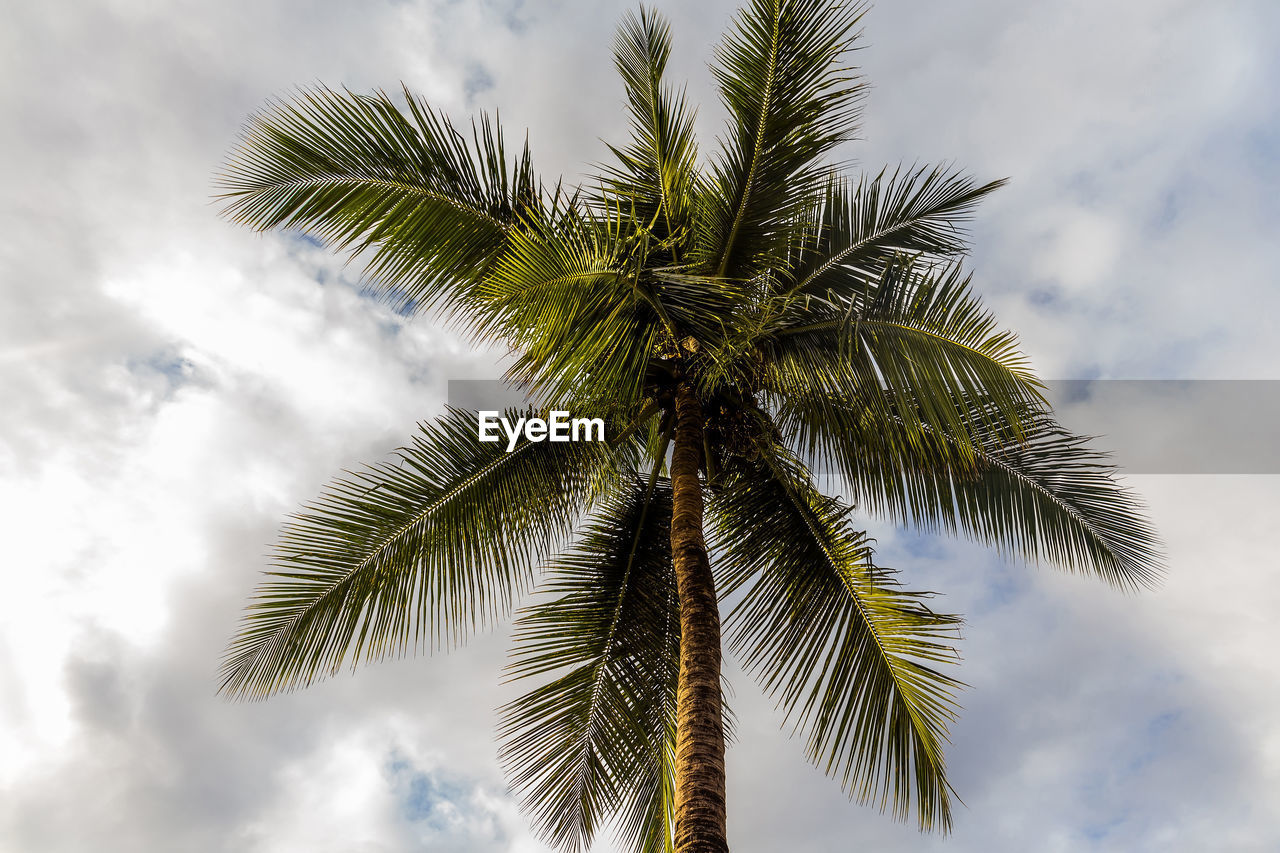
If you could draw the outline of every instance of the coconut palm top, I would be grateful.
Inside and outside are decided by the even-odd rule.
[[[611,818],[635,849],[724,849],[719,601],[728,643],[805,739],[809,757],[859,799],[944,830],[952,820],[943,749],[959,683],[947,672],[960,619],[935,611],[876,561],[860,513],[975,538],[1018,556],[1096,575],[1119,588],[1148,585],[1159,573],[1154,533],[1104,457],[1055,422],[1015,338],[982,306],[963,264],[966,223],[980,199],[998,187],[947,168],[909,167],[851,176],[832,158],[855,134],[866,85],[848,64],[862,7],[828,0],[755,0],[737,16],[712,66],[729,122],[713,152],[700,156],[684,92],[663,82],[670,35],[663,19],[645,10],[623,19],[614,48],[633,132],[591,182],[575,188],[538,177],[527,145],[514,155],[488,115],[461,130],[420,98],[311,88],[253,116],[220,181],[229,217],[257,229],[300,229],[363,262],[368,286],[403,311],[443,315],[482,341],[510,347],[510,376],[540,407],[606,418],[607,443],[479,443],[474,414],[454,409],[421,429],[394,461],[339,478],[284,529],[276,550],[276,568],[259,589],[224,663],[223,691],[252,698],[303,685],[359,661],[456,643],[505,614],[537,578],[545,593],[518,613],[511,675],[541,682],[503,710],[504,761],[530,817],[553,843],[579,850]]]

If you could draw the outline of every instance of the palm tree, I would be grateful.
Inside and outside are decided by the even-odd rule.
[[[421,99],[311,88],[253,117],[220,182],[229,217],[256,229],[300,229],[363,261],[369,286],[404,312],[433,312],[511,350],[509,377],[537,406],[606,418],[607,442],[479,443],[474,413],[454,409],[424,426],[393,462],[343,476],[283,529],[270,578],[261,585],[224,660],[221,691],[250,698],[307,685],[345,665],[459,642],[505,615],[540,576],[543,594],[518,612],[511,674],[538,684],[502,710],[503,759],[526,812],[551,843],[580,851],[609,820],[635,850],[726,851],[721,603],[729,646],[785,709],[813,760],[856,798],[945,832],[952,818],[943,752],[958,682],[946,672],[960,619],[937,612],[877,563],[855,509],[928,530],[965,534],[1015,555],[1097,575],[1119,588],[1149,585],[1160,573],[1153,532],[1104,457],[1056,423],[1012,335],[998,328],[963,272],[964,225],[979,200],[997,187],[946,168],[911,168],[847,178],[829,158],[854,132],[866,86],[847,64],[863,7],[832,0],[750,0],[717,50],[713,71],[730,118],[717,150],[700,160],[685,93],[662,82],[670,45],[667,23],[647,9],[624,18],[614,46],[633,134],[590,184],[571,191],[536,178],[528,147],[511,156],[496,120],[483,115],[466,134]],[[822,494],[819,482],[836,482],[845,499]]]

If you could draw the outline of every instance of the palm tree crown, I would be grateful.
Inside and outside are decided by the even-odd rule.
[[[220,182],[229,217],[257,229],[301,229],[365,261],[368,285],[403,311],[436,312],[511,350],[509,375],[540,407],[604,416],[608,442],[479,443],[474,414],[454,409],[421,429],[395,461],[342,477],[284,528],[274,562],[224,660],[222,691],[249,698],[306,685],[351,663],[459,643],[505,614],[539,577],[544,594],[518,612],[511,674],[539,684],[502,710],[503,759],[529,816],[552,843],[578,851],[610,820],[635,850],[725,850],[720,602],[729,601],[724,638],[804,736],[810,758],[859,799],[944,831],[952,819],[943,752],[958,682],[946,672],[960,619],[935,611],[877,563],[853,509],[927,529],[964,534],[1028,559],[1095,574],[1119,588],[1148,585],[1160,572],[1153,531],[1105,458],[1056,423],[1014,339],[980,303],[963,268],[964,226],[979,200],[997,187],[946,168],[902,168],[851,179],[830,163],[835,148],[853,137],[866,86],[847,63],[863,8],[835,0],[751,0],[718,48],[713,69],[729,119],[713,154],[700,158],[684,93],[662,81],[670,45],[667,23],[647,9],[623,19],[614,47],[633,130],[592,184],[571,190],[538,179],[527,147],[512,155],[495,120],[483,115],[466,134],[406,89],[403,98],[312,88],[253,117]],[[818,474],[841,483],[843,499],[819,492]]]

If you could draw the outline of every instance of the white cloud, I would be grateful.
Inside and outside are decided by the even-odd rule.
[[[245,234],[218,220],[210,180],[245,115],[269,96],[315,80],[365,89],[405,81],[457,115],[499,105],[513,141],[529,126],[536,161],[548,174],[581,172],[625,126],[607,47],[623,3],[142,4],[19,4],[0,33],[0,158],[6,190],[0,207],[0,517],[6,520],[0,624],[0,846],[26,851],[371,849],[539,850],[503,792],[492,737],[506,637],[492,634],[459,655],[386,664],[260,705],[229,705],[214,696],[216,662],[280,519],[342,467],[379,459],[442,401],[447,378],[487,374],[495,358],[425,321],[409,324],[358,294],[341,262],[302,241]],[[979,282],[1047,375],[1274,377],[1277,255],[1277,11],[1271,3],[879,4],[866,18],[869,48],[859,58],[873,85],[860,163],[953,159],[982,177],[1013,177],[975,223]],[[742,737],[730,756],[733,849],[1026,850],[1266,850],[1280,844],[1280,823],[1267,807],[1280,793],[1274,620],[1280,589],[1270,570],[1277,487],[1262,478],[1149,477],[1137,480],[1169,545],[1170,578],[1160,593],[1126,598],[1087,581],[995,562],[971,545],[927,546],[878,528],[885,558],[969,617],[960,677],[971,683],[949,760],[964,800],[954,839],[937,842],[854,805],[805,761],[744,674],[733,675]],[[707,152],[720,116],[704,65],[731,9],[722,3],[671,5],[676,42],[672,74],[689,77]],[[434,823],[405,804],[428,791]]]

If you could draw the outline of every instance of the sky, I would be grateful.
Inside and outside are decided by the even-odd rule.
[[[457,118],[497,107],[512,139],[528,134],[540,173],[577,179],[623,135],[626,121],[608,47],[626,3],[590,2],[37,2],[12,0],[0,31],[0,774],[0,851],[523,852],[543,850],[508,795],[496,757],[494,709],[515,691],[499,682],[509,637],[498,629],[456,653],[379,664],[264,703],[234,704],[215,696],[217,664],[282,519],[341,469],[381,460],[442,406],[448,379],[495,376],[498,358],[428,320],[407,321],[359,293],[358,270],[296,236],[251,234],[220,219],[211,183],[245,119],[267,99],[319,81],[363,91],[408,85]],[[1280,379],[1280,240],[1280,7],[1266,0],[881,2],[866,13],[859,65],[872,86],[852,168],[950,161],[982,179],[1010,178],[973,223],[975,282],[1003,323],[1017,330],[1040,376],[1064,379]],[[939,607],[965,615],[962,711],[947,754],[951,780],[962,801],[951,838],[927,835],[853,802],[811,765],[748,675],[728,665],[739,736],[729,751],[729,836],[734,851],[1269,851],[1280,849],[1280,627],[1274,539],[1280,476],[1146,473],[1127,476],[1164,539],[1169,573],[1158,591],[1126,596],[1088,578],[1002,560],[969,543],[911,535],[869,518],[882,560],[914,587],[940,590]],[[721,1],[664,5],[676,38],[669,75],[689,81],[704,151],[723,124],[707,64],[734,7]],[[1194,458],[1214,432],[1191,430],[1183,452]],[[1225,419],[1250,419],[1247,398]]]

